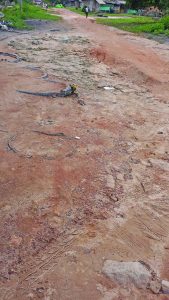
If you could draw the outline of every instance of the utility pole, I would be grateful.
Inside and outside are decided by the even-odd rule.
[[[20,9],[20,13],[22,13],[22,5],[23,7],[22,3],[23,5],[23,0],[19,0]]]

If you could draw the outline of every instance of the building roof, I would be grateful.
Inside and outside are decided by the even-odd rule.
[[[102,0],[96,0],[97,3],[101,5],[101,4],[105,4],[106,3]]]
[[[117,3],[120,4],[124,4],[125,6],[126,2],[127,1],[119,0],[118,0]]]
[[[105,1],[111,3],[112,4],[121,5],[125,5],[126,3],[126,1],[122,0],[107,0],[109,1]]]

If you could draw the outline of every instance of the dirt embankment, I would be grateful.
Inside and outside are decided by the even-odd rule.
[[[62,14],[65,19],[61,24],[47,26],[24,35],[16,35],[3,41],[1,47],[3,51],[17,53],[22,60],[17,63],[12,62],[12,58],[0,57],[1,100],[0,105],[0,152],[1,160],[0,181],[1,187],[0,191],[1,201],[0,207],[1,293],[2,299],[84,299],[167,299],[167,295],[155,295],[150,289],[140,290],[131,284],[127,289],[105,276],[102,271],[105,260],[126,261],[142,261],[149,265],[160,278],[169,280],[169,274],[165,264],[168,258],[168,246],[169,240],[168,229],[168,195],[169,191],[168,182],[169,162],[168,143],[168,116],[169,112],[168,97],[168,60],[165,47],[153,42],[97,25],[84,18],[63,10]],[[58,90],[73,82],[78,86],[79,97],[57,98],[39,97],[18,93],[17,90],[41,91]],[[51,134],[64,133],[57,136]]]

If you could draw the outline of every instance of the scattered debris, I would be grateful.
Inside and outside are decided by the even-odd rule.
[[[46,73],[40,77],[43,79],[47,79],[48,78],[48,74]]]
[[[3,30],[7,31],[8,29],[7,25],[0,23],[0,29]]]
[[[59,92],[34,92],[21,90],[17,90],[17,92],[26,94],[31,95],[40,96],[51,97],[55,98],[56,97],[65,97],[75,94],[76,88],[76,86],[75,85],[72,85],[68,86],[68,87],[64,89]]]
[[[21,58],[16,54],[6,52],[2,52],[1,50],[0,55],[3,56],[8,56],[16,59],[13,61],[12,62],[17,62],[21,61]],[[11,62],[11,61],[6,60],[9,62]]]
[[[8,149],[14,153],[17,153],[17,151],[14,146],[13,146],[11,142],[14,141],[16,136],[12,136],[12,138],[11,136],[7,143]]]
[[[80,140],[80,137],[77,136],[73,137],[65,135],[63,132],[53,133],[47,133],[42,131],[34,130],[33,132],[44,135],[55,137],[63,137],[67,139],[73,139]]]
[[[63,133],[62,132],[56,133],[48,133],[36,130],[33,131],[33,132],[45,135],[49,136],[53,136],[64,137],[68,137]]]
[[[41,119],[38,123],[40,126],[51,125],[55,123],[54,120],[49,119],[45,120]]]
[[[53,83],[57,83],[61,81],[57,80],[48,79],[48,77],[44,78],[42,78],[49,82]]]
[[[11,29],[13,29],[12,23],[11,22],[7,22],[3,20],[1,21],[0,22],[0,29],[6,31],[11,31]],[[4,14],[0,13],[0,18],[4,17]]]
[[[29,66],[29,65],[25,67],[24,68],[32,70],[39,70],[41,68],[38,66]]]
[[[40,45],[42,43],[38,40],[33,40],[32,43],[32,45]]]
[[[140,183],[142,188],[144,192],[145,194],[146,192],[146,191],[143,183],[141,181]]]
[[[60,31],[60,29],[50,29],[51,32]]]
[[[83,100],[79,99],[78,98],[77,103],[80,104],[82,106],[86,105],[86,104]]]
[[[107,90],[114,90],[114,87],[105,86],[104,89]]]

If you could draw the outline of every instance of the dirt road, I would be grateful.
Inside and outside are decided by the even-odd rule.
[[[150,289],[140,290],[132,285],[126,288],[107,278],[102,271],[104,262],[108,259],[118,261],[142,261],[149,265],[161,279],[169,280],[168,262],[169,236],[168,230],[169,196],[168,176],[169,172],[169,142],[168,138],[169,128],[169,46],[161,44],[110,28],[95,24],[93,19],[88,19],[64,10],[56,11],[64,16],[61,23],[37,23],[37,29],[26,34],[9,34],[1,42],[1,51],[16,53],[22,59],[16,63],[13,58],[0,55],[0,70],[1,95],[0,108],[0,157],[1,162],[0,175],[0,250],[1,300],[24,300],[29,299],[64,300],[157,299],[169,299],[167,295],[153,293]],[[78,85],[78,97],[56,98],[41,97],[18,93],[17,90],[38,91],[57,91],[71,83]],[[49,135],[63,133],[58,136]]]

